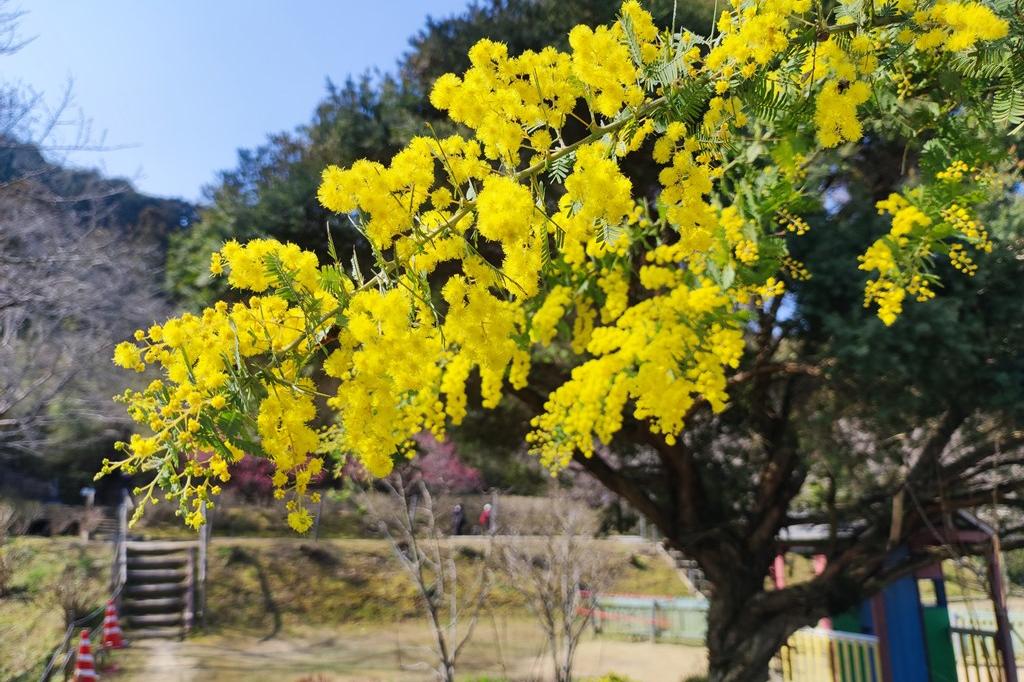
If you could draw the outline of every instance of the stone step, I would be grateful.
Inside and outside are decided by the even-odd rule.
[[[187,580],[188,576],[187,571],[179,569],[129,569],[127,573],[128,582],[136,584],[154,583],[181,582]]]
[[[158,627],[181,626],[184,621],[183,613],[179,612],[170,613],[129,615],[124,617],[129,628],[134,628],[147,626]]]
[[[143,584],[132,584],[130,583],[125,586],[126,594],[134,596],[139,595],[145,595],[152,596],[159,595],[180,594],[190,587],[187,581],[181,581],[179,582],[167,582]]]
[[[128,555],[127,559],[127,563],[129,570],[136,568],[181,568],[188,564],[188,557],[183,555],[143,554],[141,555]]]
[[[180,596],[165,597],[129,598],[123,599],[122,608],[122,612],[127,613],[146,613],[172,611],[179,611],[183,609],[184,603],[184,599]]]
[[[147,628],[133,629],[128,633],[128,637],[133,640],[148,639],[181,639],[184,635],[183,629],[179,627],[151,627]]]
[[[126,549],[129,554],[142,553],[158,553],[180,552],[184,553],[199,546],[196,541],[128,541],[126,544]]]

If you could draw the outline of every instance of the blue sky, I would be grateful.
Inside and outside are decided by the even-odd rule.
[[[445,18],[465,8],[468,0],[128,0],[14,0],[27,14],[21,19],[21,35],[36,38],[16,55],[0,58],[0,73],[5,81],[17,81],[42,91],[50,102],[57,100],[69,78],[73,80],[74,105],[92,122],[92,139],[105,141],[107,152],[77,152],[68,159],[77,165],[98,167],[108,173],[131,179],[143,192],[196,200],[203,185],[214,180],[216,171],[234,166],[236,149],[260,144],[268,133],[292,128],[308,120],[329,77],[338,82],[373,67],[390,71],[428,15]]]

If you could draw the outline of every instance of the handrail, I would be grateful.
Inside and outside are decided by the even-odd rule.
[[[803,629],[802,631],[809,632],[836,641],[844,641],[857,642],[869,644],[877,644],[879,640],[878,636],[874,635],[860,633],[841,631],[816,627]]]
[[[56,648],[40,678],[40,682],[48,682],[53,672],[58,659],[70,652],[65,652],[76,630],[97,618],[105,611],[105,604],[76,619],[67,627],[61,642]],[[117,599],[120,595],[124,584],[118,585],[111,595],[111,599]],[[90,638],[102,629],[102,617],[100,623],[90,629]]]
[[[118,531],[114,538],[113,560],[111,568],[111,586],[110,601],[118,600],[126,583],[127,573],[126,551],[127,535],[127,506],[123,501],[118,508]],[[74,620],[69,624],[60,643],[55,649],[48,662],[40,678],[40,682],[48,682],[55,669],[58,660],[63,657],[64,661],[60,668],[66,667],[71,652],[69,645],[76,630],[99,617],[100,623],[90,629],[90,639],[101,630],[103,621],[101,615],[105,610],[107,604],[103,604],[89,613]]]
[[[994,630],[988,630],[984,629],[963,627],[955,625],[950,626],[950,632],[953,634],[961,634],[985,637],[996,637],[998,633]]]

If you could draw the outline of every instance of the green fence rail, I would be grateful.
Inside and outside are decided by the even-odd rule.
[[[702,598],[691,598],[655,597],[638,595],[603,594],[587,598],[585,612],[592,616],[595,631],[612,636],[689,644],[703,644],[707,625],[708,601]]]

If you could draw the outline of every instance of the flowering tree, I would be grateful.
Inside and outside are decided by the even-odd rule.
[[[450,441],[440,442],[429,433],[422,433],[415,438],[418,445],[417,472],[423,483],[434,490],[456,493],[462,493],[480,491],[484,486],[484,479],[479,470],[464,463],[461,459],[454,443]]]
[[[377,261],[371,275],[276,241],[230,242],[212,256],[211,272],[252,297],[158,324],[117,347],[114,361],[138,372],[157,364],[164,373],[143,391],[124,394],[131,416],[153,432],[135,435],[103,471],[152,472],[139,513],[161,488],[193,527],[244,451],[272,461],[275,496],[286,499],[289,523],[301,533],[310,526],[308,485],[330,455],[352,455],[375,476],[386,476],[424,430],[438,437],[467,414],[467,385],[478,383],[484,408],[512,394],[536,411],[528,442],[543,464],[556,471],[574,460],[660,527],[670,542],[698,560],[716,587],[709,618],[710,678],[717,681],[759,680],[770,657],[790,632],[914,567],[886,562],[876,527],[810,583],[766,593],[764,577],[778,532],[807,475],[785,425],[792,410],[789,386],[821,369],[795,360],[782,338],[786,292],[808,277],[808,267],[791,256],[818,205],[816,172],[849,169],[874,135],[902,142],[899,190],[877,203],[891,226],[858,260],[866,279],[864,301],[888,327],[910,302],[934,298],[940,258],[968,277],[976,271],[974,256],[995,247],[977,212],[1002,191],[1012,169],[1010,129],[1024,117],[1024,22],[1011,8],[970,1],[843,3],[828,11],[808,0],[736,1],[708,37],[658,28],[636,0],[628,0],[614,25],[572,29],[567,54],[551,48],[510,57],[504,45],[484,39],[471,49],[469,71],[437,79],[430,101],[473,134],[416,138],[387,165],[369,161],[325,169],[318,196],[325,208],[348,216],[364,235]],[[699,459],[689,438],[695,424],[749,392],[760,400],[752,432]],[[657,485],[596,454],[595,445],[624,441],[644,447],[660,469]],[[959,410],[942,418],[903,482],[925,479],[964,418]],[[717,505],[707,496],[715,475],[747,456],[754,471],[741,492]],[[639,197],[625,168],[637,156],[661,165],[657,198]],[[327,428],[313,428],[319,410],[335,416]],[[902,537],[894,510],[889,537]],[[201,461],[190,454],[203,448],[216,454]],[[980,449],[966,466],[987,462]]]

